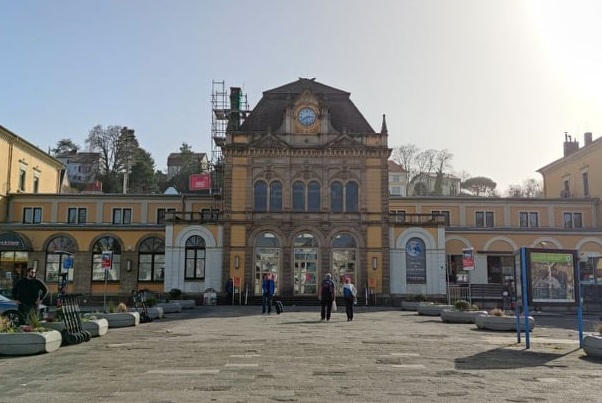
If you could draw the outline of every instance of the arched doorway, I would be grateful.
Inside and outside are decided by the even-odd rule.
[[[301,233],[295,237],[294,242],[293,265],[294,271],[293,273],[294,283],[293,294],[298,295],[317,294],[318,274],[318,264],[319,246],[315,237],[309,233]]]
[[[337,287],[337,295],[342,295],[342,286],[344,283],[346,278],[350,278],[352,283],[357,283],[357,272],[358,254],[357,243],[354,237],[348,233],[342,233],[335,236],[331,242],[332,264],[332,275]]]
[[[254,295],[261,295],[263,274],[268,274],[272,276],[275,284],[275,294],[279,294],[279,279],[281,255],[280,241],[277,236],[269,232],[265,232],[256,238],[254,247],[255,257],[254,288]]]

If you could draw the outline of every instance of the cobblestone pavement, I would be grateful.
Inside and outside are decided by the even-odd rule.
[[[56,352],[34,356],[0,358],[0,402],[355,402],[601,402],[602,362],[591,360],[579,349],[576,318],[563,316],[537,316],[529,350],[517,342],[515,333],[481,331],[471,324],[445,324],[437,317],[419,316],[414,312],[368,307],[358,307],[353,322],[347,322],[344,313],[336,312],[330,322],[319,322],[319,307],[289,307],[283,315],[260,315],[260,307],[199,307],[136,327],[113,329],[106,335],[78,345],[63,346]],[[596,321],[592,318],[584,323],[589,331]]]

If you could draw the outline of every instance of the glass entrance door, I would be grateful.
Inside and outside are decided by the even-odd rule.
[[[318,248],[294,248],[294,294],[317,294],[317,271]]]

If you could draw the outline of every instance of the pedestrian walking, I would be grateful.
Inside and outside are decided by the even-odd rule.
[[[331,317],[332,307],[333,302],[335,297],[335,287],[333,282],[331,278],[331,274],[327,273],[324,279],[321,284],[319,292],[319,296],[321,303],[321,321],[325,320],[329,321]]]
[[[347,278],[343,287],[343,295],[345,302],[346,313],[348,322],[353,320],[353,306],[355,302],[357,291],[355,287],[351,282],[350,278]]]
[[[269,315],[271,312],[273,294],[274,296],[275,286],[274,281],[270,274],[265,273],[262,283],[262,314],[268,313]]]
[[[48,291],[46,286],[43,282],[36,278],[36,269],[30,266],[27,270],[27,276],[20,279],[16,282],[12,290],[13,297],[18,304],[18,310],[21,324],[27,324],[32,316],[33,315],[38,315],[38,307],[39,305],[46,295]]]

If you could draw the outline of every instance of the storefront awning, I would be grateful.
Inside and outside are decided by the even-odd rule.
[[[31,245],[29,241],[24,237],[16,233],[12,232],[0,232],[0,251],[31,251]]]

